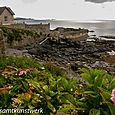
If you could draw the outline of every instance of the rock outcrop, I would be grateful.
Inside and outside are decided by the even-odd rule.
[[[66,39],[59,38],[58,40],[56,39],[49,39],[42,44],[32,48],[32,47],[28,49],[27,47],[27,49],[30,54],[35,56],[37,58],[43,61],[49,61],[59,66],[61,66],[67,69],[68,65],[70,67],[68,68],[76,72],[77,72],[80,70],[78,69],[84,67],[89,68],[96,68],[103,69],[109,72],[110,74],[115,75],[115,63],[108,63],[107,60],[107,56],[109,59],[109,56],[107,52],[115,49],[115,42],[107,41],[101,41],[103,40],[95,41],[89,41],[91,42],[83,41],[73,41]],[[113,59],[114,62],[115,58],[115,56]]]

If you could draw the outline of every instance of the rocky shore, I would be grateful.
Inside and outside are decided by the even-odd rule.
[[[56,34],[52,36],[48,36],[41,41],[37,42],[34,44],[30,44],[26,45],[23,47],[14,49],[8,48],[6,49],[5,54],[8,56],[24,56],[33,57],[43,63],[47,62],[53,64],[62,68],[65,72],[69,74],[70,77],[72,77],[76,76],[77,73],[78,75],[80,68],[86,67],[84,68],[96,68],[105,70],[113,76],[115,76],[115,40],[107,39],[109,40],[101,39],[100,39],[95,36],[81,39],[78,40],[79,37],[77,37],[77,40],[73,39],[72,35],[75,37],[79,34],[75,34],[75,33],[79,31],[75,29],[74,31],[69,29],[59,28],[59,30],[55,30],[54,29],[53,34]],[[84,30],[80,29],[78,30],[82,32],[83,32],[82,35],[84,34]],[[68,31],[70,34],[68,35]],[[70,39],[68,39],[68,37],[69,36]],[[74,32],[75,35],[73,35]],[[87,29],[86,32],[87,34]],[[61,32],[60,34],[58,33]]]
[[[109,73],[114,76],[115,74],[115,55],[110,55],[109,52],[114,51],[115,47],[115,41],[97,40],[88,42],[87,40],[81,41],[73,41],[66,39],[62,38],[54,39],[50,38],[47,40],[42,44],[38,44],[34,47],[29,46],[25,48],[31,56],[32,55],[38,59],[44,62],[49,62],[61,67],[62,67],[62,69],[66,70],[66,72],[70,71],[74,71],[75,74],[79,73],[79,69],[83,67],[90,68],[94,68],[103,69],[107,71]]]

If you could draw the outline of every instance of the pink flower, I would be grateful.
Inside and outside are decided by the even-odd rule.
[[[26,71],[20,71],[19,74],[19,76],[24,75],[28,74],[27,73]]]
[[[115,105],[115,89],[113,89],[112,92],[111,97],[112,95],[111,99],[114,105]]]
[[[112,92],[111,96],[115,96],[115,89],[113,89]]]

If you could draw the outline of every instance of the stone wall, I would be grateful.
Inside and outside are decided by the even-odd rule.
[[[78,31],[74,31],[66,32],[63,34],[66,39],[76,40],[77,41],[87,39],[88,35],[88,32],[84,30],[80,30]]]
[[[52,31],[51,32],[52,35],[57,37],[62,38],[73,40],[75,41],[86,40],[88,36],[88,30],[86,29],[81,29],[67,28],[60,27]]]
[[[20,48],[18,49],[22,48],[22,49],[26,46],[31,46],[35,45],[41,41],[43,39],[47,37],[47,36],[50,32],[50,24],[42,24],[28,25],[24,23],[22,24],[17,24],[5,25],[1,25],[0,27],[3,31],[4,32],[0,32],[0,53],[3,53],[5,49],[5,47],[10,48]]]
[[[13,24],[11,25],[7,25],[8,28],[16,28],[19,29],[17,28],[21,29],[25,29],[25,24]]]
[[[48,23],[49,24],[44,24],[40,23],[42,24],[37,24],[31,25],[33,24],[28,25],[30,24],[25,24],[25,28],[28,29],[36,31],[47,32],[51,31],[50,30],[50,24]]]
[[[3,33],[1,29],[0,30],[0,55],[4,54],[5,52],[5,43]]]
[[[15,41],[11,44],[13,45],[11,45],[7,43],[7,47],[19,49],[24,49],[26,47],[31,47],[35,46],[43,39],[42,36],[40,37],[29,36],[31,35],[27,36],[24,35],[24,37],[22,34],[22,40],[18,41]]]
[[[46,33],[41,32],[37,32],[31,29],[30,30],[28,29],[24,29],[14,28],[10,26],[6,27],[2,26],[1,29],[2,30],[3,30],[0,35],[0,52],[2,51],[3,53],[3,49],[6,47],[7,48],[11,48],[22,49],[28,46],[30,47],[36,45],[45,38],[46,38],[48,34]]]
[[[15,28],[19,29],[17,28],[21,29],[32,30],[32,31],[41,32],[47,33],[50,32],[50,24],[49,23],[47,24],[41,24],[43,23],[39,24],[28,24],[22,23],[24,24],[17,24],[7,25],[7,27],[11,28]]]

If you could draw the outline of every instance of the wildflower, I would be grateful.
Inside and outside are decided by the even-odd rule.
[[[3,76],[8,77],[6,76],[11,76],[13,74],[11,72],[3,71],[2,74]]]
[[[19,74],[19,76],[24,75],[28,74],[27,73],[26,71],[20,71]]]
[[[4,72],[2,71],[4,70],[0,70],[0,73]]]
[[[3,71],[2,74],[4,75],[8,75],[9,73],[10,72]]]
[[[34,70],[32,69],[34,68],[29,68],[30,71]]]
[[[29,72],[33,70],[33,68],[21,68],[17,69],[20,71],[24,71]]]
[[[115,96],[115,89],[113,89],[112,92],[112,96]]]
[[[113,89],[112,92],[111,97],[112,95],[111,99],[114,105],[115,105],[115,89]]]
[[[17,72],[18,71],[11,71],[11,74],[15,74],[16,76]]]
[[[42,67],[40,68],[43,70],[46,68]]]
[[[31,97],[32,96],[28,93],[24,93],[24,96],[28,98],[29,100]]]
[[[12,86],[7,87],[10,89],[14,87]]]

